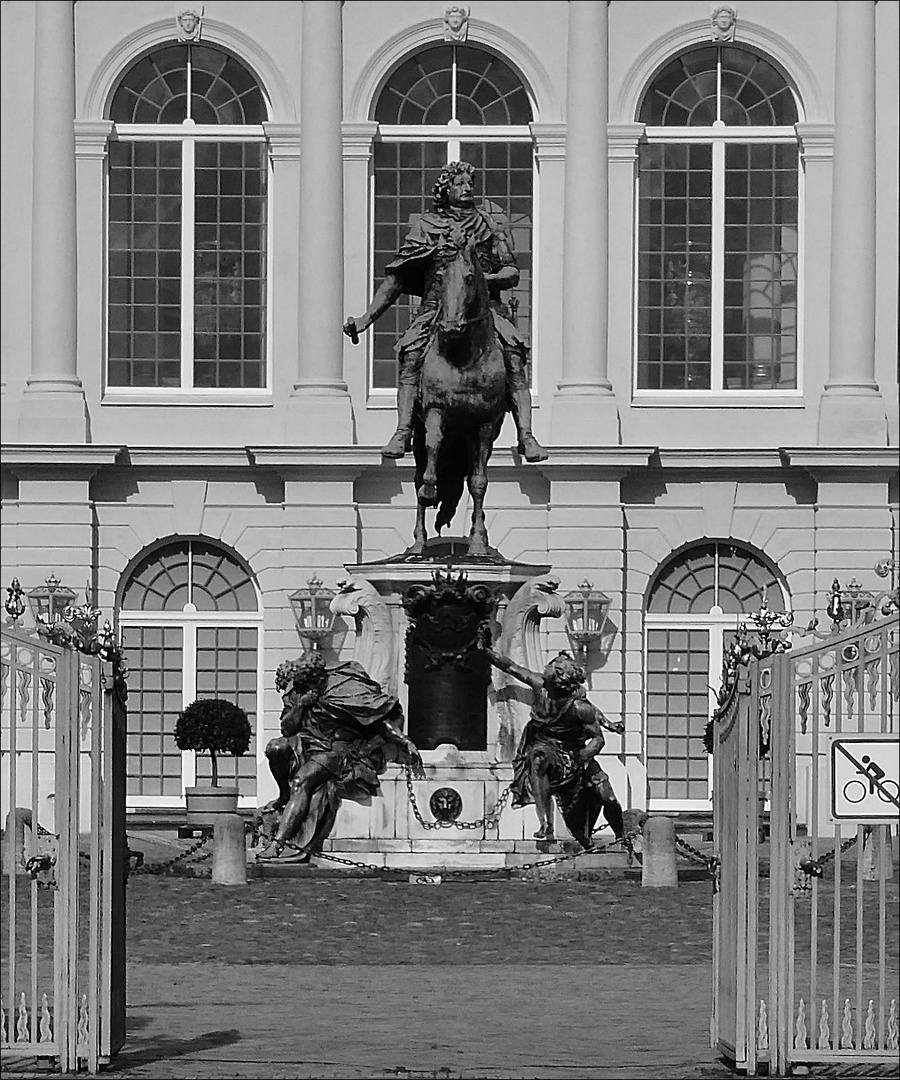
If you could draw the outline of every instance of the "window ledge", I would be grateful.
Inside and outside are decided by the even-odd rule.
[[[101,406],[140,406],[147,407],[170,406],[193,407],[274,407],[274,396],[268,391],[257,394],[249,394],[245,392],[221,392],[217,393],[176,391],[170,392],[157,391],[133,392],[108,391],[101,397]]]
[[[632,408],[713,408],[718,409],[749,408],[786,408],[801,409],[806,406],[802,392],[794,390],[778,392],[752,391],[706,392],[674,391],[667,393],[634,394],[630,403]]]

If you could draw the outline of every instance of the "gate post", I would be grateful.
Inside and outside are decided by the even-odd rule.
[[[795,766],[795,731],[791,661],[788,655],[776,654],[771,657],[772,671],[772,695],[769,751],[771,768],[769,937],[769,990],[770,1050],[769,1069],[772,1076],[786,1075],[790,1057],[793,1014],[793,989],[791,983],[794,929],[791,887],[793,874],[792,853],[796,830],[795,817],[791,808]]]

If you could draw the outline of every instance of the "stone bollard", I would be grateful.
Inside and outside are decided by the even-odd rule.
[[[212,883],[222,885],[247,885],[245,828],[242,818],[236,814],[223,814],[218,817],[214,824],[212,874]]]
[[[883,879],[888,882],[893,876],[893,857],[890,826],[884,825],[877,825],[869,829],[864,839],[863,862],[862,876],[864,880],[875,881]],[[884,847],[882,851],[882,835]]]
[[[662,816],[651,816],[643,824],[642,887],[672,887],[678,885],[675,851],[675,831],[673,819]]]

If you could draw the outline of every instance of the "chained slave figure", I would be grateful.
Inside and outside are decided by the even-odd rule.
[[[609,721],[597,707],[587,699],[584,688],[585,670],[566,652],[561,652],[539,673],[523,667],[487,648],[486,652],[493,665],[528,685],[533,692],[531,720],[527,723],[515,755],[511,805],[519,807],[534,803],[540,824],[535,837],[542,840],[553,840],[552,798],[556,798],[567,828],[586,851],[593,848],[592,835],[601,810],[618,840],[624,835],[623,812],[607,775],[595,758],[605,745],[604,728],[615,733],[624,733],[624,723]]]
[[[404,718],[399,700],[383,691],[356,661],[328,664],[317,654],[281,664],[276,673],[276,688],[282,692],[281,737],[269,741],[265,752],[280,794],[260,812],[263,819],[280,816],[259,859],[276,859],[288,843],[308,856],[319,848],[333,826],[341,800],[345,798],[367,805],[380,791],[379,777],[391,761],[409,766],[415,778],[425,779],[421,757],[414,743],[399,730]]]
[[[423,361],[435,336],[447,328],[442,326],[442,277],[445,270],[470,244],[481,269],[488,292],[487,315],[498,338],[506,371],[506,398],[501,407],[512,412],[517,428],[519,450],[528,462],[545,461],[547,454],[532,433],[532,401],[527,379],[527,344],[510,319],[510,313],[500,294],[518,285],[519,274],[508,229],[475,203],[475,168],[466,162],[452,162],[444,167],[432,190],[434,210],[423,214],[411,229],[364,315],[346,320],[343,331],[354,341],[405,293],[421,297],[421,304],[408,328],[397,344],[399,371],[397,430],[381,452],[387,458],[401,458],[410,449],[414,415],[420,396],[420,379]]]

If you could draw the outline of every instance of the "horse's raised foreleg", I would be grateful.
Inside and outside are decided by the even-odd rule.
[[[472,524],[469,539],[468,554],[477,556],[489,554],[488,541],[483,505],[487,486],[487,465],[491,454],[493,441],[496,436],[496,425],[492,423],[481,428],[478,434],[478,444],[473,455],[472,469],[467,479],[469,492],[472,499]]]
[[[444,429],[444,414],[440,409],[430,408],[426,410],[424,419],[426,463],[421,482],[417,492],[418,503],[422,507],[432,507],[437,505],[438,498],[437,489],[437,460],[443,437]]]

